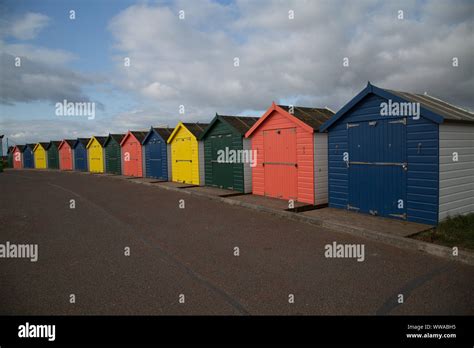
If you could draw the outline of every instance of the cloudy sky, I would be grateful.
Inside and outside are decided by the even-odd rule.
[[[339,109],[370,81],[380,87],[429,94],[470,110],[474,110],[474,1],[394,1],[356,0],[219,1],[213,0],[167,1],[83,0],[68,1],[52,0],[1,0],[0,8],[0,133],[9,138],[10,144],[54,140],[137,130],[163,125],[174,126],[179,120],[208,122],[215,114],[261,115],[273,101],[278,103]],[[56,116],[55,104],[64,100],[75,102],[95,102],[97,114],[93,120],[83,116]],[[453,57],[458,58],[459,66],[453,67]],[[349,66],[343,66],[344,58],[348,58]],[[22,65],[15,65],[19,56]],[[178,113],[183,104],[184,114]]]

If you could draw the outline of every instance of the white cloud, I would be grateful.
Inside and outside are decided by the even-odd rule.
[[[15,66],[15,56],[7,52],[0,55],[0,61],[2,72],[2,83],[0,97],[0,103],[10,105],[23,102],[44,101],[55,103],[64,99],[71,101],[90,101],[90,98],[81,91],[85,85],[93,85],[100,80],[96,77],[92,77],[77,73],[67,68],[55,65],[33,60],[28,57],[22,57],[20,67]]]
[[[259,1],[238,0],[227,5],[208,0],[192,1],[179,0],[175,2],[141,3],[128,7],[110,19],[108,28],[113,38],[112,47],[117,70],[110,77],[116,90],[135,100],[132,106],[111,118],[105,119],[99,117],[93,122],[63,119],[28,121],[11,120],[0,127],[21,138],[20,132],[26,134],[22,139],[41,140],[144,129],[152,125],[167,124],[173,127],[178,120],[207,122],[216,114],[256,114],[251,110],[266,110],[272,101],[290,101],[296,105],[328,107],[336,110],[347,102],[370,81],[381,87],[431,94],[459,106],[474,109],[474,44],[473,1],[442,1],[313,0]],[[67,68],[68,63],[77,58],[68,52],[27,44],[3,44],[0,39],[0,51],[5,52],[2,58],[2,103],[84,99],[83,86],[97,83],[97,78],[81,74]],[[14,56],[22,56],[26,65],[19,71],[12,64]],[[349,68],[342,67],[343,56],[351,59]],[[451,64],[453,57],[459,57],[460,67],[454,68]],[[398,10],[404,10],[405,20],[397,20]],[[178,19],[179,10],[185,10],[186,20]],[[124,57],[130,57],[131,67],[124,67]],[[185,115],[178,114],[179,105],[185,105]],[[288,19],[288,10],[294,10],[295,20]],[[28,32],[37,33],[42,27],[38,24]],[[240,57],[240,67],[234,67],[234,57]]]
[[[16,57],[26,57],[31,60],[37,62],[47,64],[47,65],[58,66],[58,65],[63,66],[77,58],[75,55],[67,51],[59,49],[51,49],[28,44],[6,44],[0,41],[0,51],[7,52]]]
[[[46,26],[47,26],[50,20],[48,16],[38,13],[29,12],[19,19],[12,23],[9,32],[10,35],[18,39],[23,40],[30,40],[36,37],[39,32]]]
[[[205,0],[197,2],[181,1],[172,5],[154,5],[142,4],[131,6],[112,19],[109,26],[114,38],[118,62],[126,56],[131,58],[132,66],[126,70],[119,66],[116,82],[119,86],[160,102],[160,107],[171,110],[182,103],[194,116],[211,117],[216,111],[230,113],[251,109],[259,110],[267,108],[272,100],[294,99],[300,103],[337,109],[364,87],[368,80],[382,87],[418,92],[427,91],[448,101],[472,108],[474,104],[471,92],[474,88],[472,54],[474,50],[473,23],[464,12],[474,10],[474,3],[466,1],[457,1],[451,6],[445,6],[442,1],[415,2],[353,1],[239,1],[228,6]],[[454,69],[450,62],[453,56],[459,57],[461,65]],[[346,69],[342,65],[342,57],[350,57],[350,66]],[[186,20],[180,20],[177,15],[180,9],[185,10]],[[404,10],[405,20],[397,20],[398,9]],[[240,58],[240,68],[233,67],[234,56]],[[288,10],[294,10],[295,20],[288,19]],[[460,12],[457,5],[465,10]]]
[[[142,89],[142,91],[144,95],[155,99],[158,100],[177,96],[177,92],[172,88],[170,87],[155,81],[150,84]]]
[[[100,75],[90,76],[73,71],[67,64],[77,58],[74,54],[62,49],[54,49],[24,42],[14,43],[8,40],[12,37],[22,40],[34,39],[50,21],[49,17],[40,13],[28,12],[20,18],[5,15],[0,22],[0,56],[1,82],[0,104],[12,105],[16,103],[26,103],[38,101],[44,101],[55,103],[64,99],[71,101],[90,101],[89,97],[83,93],[83,86],[95,84],[101,80]],[[16,66],[18,57],[21,65]],[[99,107],[104,108],[99,102]]]

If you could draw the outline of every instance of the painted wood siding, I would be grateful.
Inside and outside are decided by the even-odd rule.
[[[204,140],[205,178],[205,185],[212,186],[215,184],[213,175],[216,175],[213,173],[212,156],[212,146],[211,137],[214,136],[231,134],[231,143],[230,150],[234,150],[238,151],[243,149],[242,137],[240,134],[236,134],[228,125],[218,120],[213,126],[213,127],[206,136]],[[234,163],[232,166],[232,174],[233,190],[244,192],[244,174],[243,165],[240,163]]]
[[[144,176],[156,178],[162,180],[169,180],[169,168],[168,151],[169,145],[162,138],[162,137],[154,132],[152,132],[143,147],[144,151],[143,150],[144,172]],[[158,167],[157,163],[161,164]],[[159,158],[162,160],[158,162]]]
[[[47,167],[47,153],[45,149],[41,146],[38,146],[34,152],[35,168],[40,169],[46,169]]]
[[[204,159],[205,175],[204,182],[206,186],[213,186],[213,178],[212,157],[212,145],[210,140],[210,136],[212,136],[212,132],[207,135],[206,139],[203,140],[204,146]]]
[[[240,160],[239,163],[234,163],[232,166],[233,172],[234,190],[241,192],[244,192],[244,184],[245,180],[244,173],[244,164],[240,163]],[[239,152],[238,153],[243,149],[243,140],[242,136],[238,135],[233,135],[232,140],[232,148]]]
[[[256,166],[252,168],[252,193],[258,195],[265,195],[265,187],[263,163],[264,162],[263,143],[263,132],[256,131],[250,138],[252,151],[256,154],[256,158],[257,164]]]
[[[198,185],[200,184],[199,144],[194,135],[184,126],[180,126],[177,132],[171,141],[172,180],[176,182],[183,182]],[[190,164],[185,166],[180,166],[180,161],[184,161],[191,160]],[[190,139],[185,141],[183,143],[183,139]]]
[[[77,143],[74,149],[74,170],[79,171],[88,171],[88,167],[87,150],[85,146],[81,143]]]
[[[329,206],[336,208],[346,209],[348,204],[349,185],[348,174],[348,169],[343,159],[344,152],[348,152],[348,133],[346,125],[347,121],[342,120],[329,129],[328,138],[328,176],[329,198]]]
[[[130,133],[125,142],[121,145],[122,165],[123,175],[127,176],[142,177],[143,175],[143,162],[142,147],[140,142]]]
[[[90,172],[101,173],[103,173],[105,165],[104,164],[104,150],[100,143],[96,140],[98,139],[93,138],[92,142],[89,145],[88,150],[88,154],[89,168]]]
[[[288,118],[275,111],[269,116],[251,136],[252,146],[252,150],[257,150],[257,165],[252,170],[252,190],[253,194],[261,195],[265,195],[265,173],[263,164],[265,161],[265,155],[263,150],[264,146],[264,131],[269,130],[292,128],[296,128],[297,169],[297,201],[307,203],[314,204],[314,171],[313,134],[305,130],[297,124],[293,122]]]
[[[24,168],[33,168],[35,167],[34,162],[34,155],[32,150],[30,147],[26,147],[24,150],[23,155],[23,164]]]
[[[146,159],[145,148],[146,147],[142,146],[142,152],[141,150],[142,159],[141,157],[142,169],[142,175],[143,177],[147,177],[146,161],[144,160]]]
[[[328,203],[328,138],[327,133],[314,133],[314,171],[315,179],[314,183],[315,191],[315,205],[326,204]]]
[[[17,169],[21,169],[23,167],[22,154],[19,148],[15,147],[15,148],[12,155],[13,167],[13,168]]]
[[[214,136],[223,135],[227,134],[232,133],[231,129],[227,125],[220,121],[217,121],[212,127],[212,129],[208,132],[203,140],[204,146],[205,173],[205,185],[209,186],[213,186],[215,181],[214,178],[215,173],[213,172],[212,155],[212,143],[211,138]]]
[[[50,146],[47,152],[48,166],[48,168],[53,169],[59,169],[59,151],[57,147],[54,144]]]
[[[59,152],[59,161],[60,169],[63,170],[72,170],[73,168],[73,152],[70,145],[66,142],[60,147]]]
[[[407,149],[407,159],[408,167],[406,185],[407,200],[406,204],[407,210],[407,220],[415,222],[430,224],[437,224],[438,218],[438,125],[423,118],[416,120],[408,118],[406,127]],[[331,207],[347,209],[349,189],[349,182],[348,169],[343,159],[343,153],[349,151],[347,123],[359,122],[373,120],[384,119],[388,116],[380,116],[380,104],[387,100],[378,96],[371,94],[364,98],[349,111],[345,116],[329,129],[328,140],[329,206]]]
[[[309,133],[298,126],[297,131],[297,150],[298,176],[297,180],[298,184],[298,201],[307,203],[314,204],[314,194],[315,190],[314,175],[314,154],[313,133]]]
[[[407,215],[409,221],[435,225],[438,221],[439,175],[439,170],[438,125],[421,117],[419,120],[413,120],[410,116],[407,120],[407,157],[408,166],[407,177]]]
[[[205,169],[204,150],[204,144],[202,141],[198,141],[198,154],[199,162],[198,160],[199,174],[199,179],[198,184],[204,186],[205,182]]]
[[[251,163],[244,163],[243,166],[244,187],[244,193],[251,193],[252,191],[252,172]],[[242,138],[243,144],[243,150],[247,152],[247,151],[251,151],[252,148],[250,139]]]
[[[172,172],[171,155],[171,145],[169,144],[168,143],[166,147],[167,149],[167,165],[168,179],[166,180],[171,180],[172,176]]]
[[[439,126],[439,146],[440,156],[439,161],[440,165],[439,169],[440,173],[439,190],[440,194],[439,201],[439,221],[456,215],[470,213],[474,212],[474,125],[445,123]],[[454,163],[453,158],[454,151],[458,153],[458,161]]]
[[[107,173],[118,174],[120,175],[122,172],[122,162],[121,149],[120,145],[116,140],[112,138],[108,142],[105,148],[105,168]]]

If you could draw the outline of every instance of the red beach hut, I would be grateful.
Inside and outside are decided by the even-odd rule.
[[[24,146],[22,145],[16,145],[13,149],[13,168],[15,169],[19,169],[23,168],[23,152]]]
[[[143,153],[141,144],[149,131],[128,131],[120,143],[121,147],[121,151],[123,167],[123,171],[122,174],[126,176],[143,177]]]
[[[59,152],[59,162],[60,170],[73,170],[73,146],[76,140],[70,140],[64,139],[60,144],[58,148]]]
[[[331,110],[324,108],[315,108],[277,105],[274,102],[266,112],[247,132],[245,136],[251,139],[252,150],[256,151],[257,161],[256,166],[252,168],[252,193],[254,194],[318,205],[327,203],[328,191],[327,168],[327,134],[319,132],[319,127],[334,114]]]

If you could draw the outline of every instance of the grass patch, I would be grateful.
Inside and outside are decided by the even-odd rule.
[[[465,215],[461,215],[454,217],[449,217],[438,225],[435,229],[423,232],[415,236],[413,238],[450,247],[456,246],[460,248],[467,249],[474,251],[474,213]]]

